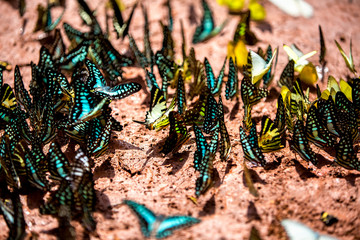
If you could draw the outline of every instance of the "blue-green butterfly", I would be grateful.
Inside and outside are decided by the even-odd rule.
[[[227,60],[227,58],[225,58],[223,65],[217,78],[215,76],[211,66],[207,58],[205,57],[204,63],[207,80],[207,85],[210,90],[211,93],[215,95],[216,94],[221,90],[221,86],[224,75],[225,68]]]
[[[163,215],[156,215],[150,210],[143,205],[130,200],[124,200],[123,203],[130,207],[132,211],[136,214],[139,220],[142,232],[145,237],[149,237],[162,238],[169,236],[173,233],[173,231],[180,228],[187,227],[200,222],[200,220],[196,218],[188,216],[173,216],[167,217]]]
[[[256,125],[253,121],[250,131],[249,135],[246,134],[244,129],[240,126],[239,128],[240,134],[240,139],[245,159],[246,159],[252,163],[253,165],[258,166],[259,164],[264,167],[266,165],[266,161],[264,156],[260,148],[258,143],[258,139],[256,131]]]
[[[307,139],[305,135],[304,125],[303,120],[298,119],[295,124],[292,139],[290,146],[291,149],[300,155],[300,157],[309,162],[310,161],[311,162],[315,165],[317,165],[318,161],[315,154],[311,148]]]
[[[226,23],[226,21],[225,21],[219,26],[215,27],[214,19],[213,18],[212,13],[209,6],[205,0],[202,0],[202,5],[204,13],[203,12],[203,17],[199,26],[197,26],[192,39],[192,43],[194,44],[205,41],[221,32]]]

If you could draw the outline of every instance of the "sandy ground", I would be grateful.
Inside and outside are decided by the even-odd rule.
[[[149,103],[149,91],[145,88],[139,92],[125,99],[113,103],[113,114],[125,127],[123,131],[113,135],[110,147],[105,155],[95,160],[93,171],[98,200],[97,211],[93,214],[97,222],[97,232],[100,239],[142,239],[139,225],[136,218],[126,206],[113,207],[124,199],[131,199],[144,204],[159,214],[171,215],[184,214],[199,217],[203,222],[190,228],[178,231],[168,239],[248,239],[251,226],[256,226],[263,239],[288,239],[280,223],[281,219],[288,218],[298,220],[323,234],[329,234],[344,240],[360,239],[360,172],[344,170],[333,163],[334,152],[325,152],[313,146],[319,160],[319,166],[315,168],[290,151],[288,146],[280,152],[265,154],[267,159],[274,162],[273,167],[268,170],[258,167],[250,170],[259,193],[259,197],[252,196],[246,186],[243,174],[243,154],[239,139],[238,129],[243,117],[242,109],[231,116],[235,101],[224,101],[226,113],[225,117],[232,144],[232,151],[228,163],[220,162],[218,156],[215,161],[216,177],[214,187],[198,200],[197,206],[188,198],[194,195],[195,182],[198,174],[193,167],[193,154],[196,149],[194,135],[176,155],[164,156],[158,151],[169,130],[156,132],[132,122],[133,119],[143,120]],[[289,17],[267,1],[263,3],[267,11],[266,23],[271,26],[271,31],[261,31],[263,23],[251,23],[251,27],[261,41],[250,49],[256,50],[258,46],[265,47],[269,44],[276,46],[294,43],[305,52],[319,49],[318,25],[322,25],[327,49],[328,73],[338,79],[343,78],[350,74],[333,41],[343,39],[341,44],[348,53],[350,38],[352,38],[355,65],[360,63],[360,1],[330,0],[319,1],[311,0],[315,11],[312,19]],[[27,1],[27,10],[23,19],[19,17],[18,11],[7,1],[0,1],[0,60],[5,60],[14,65],[38,61],[40,45],[36,40],[42,33],[32,33],[36,19],[36,5],[46,1],[38,1]],[[220,69],[226,53],[227,42],[231,39],[239,17],[235,16],[228,16],[226,9],[209,0],[218,24],[227,17],[231,20],[222,33],[209,41],[195,46],[197,58],[208,57],[216,73]],[[32,202],[30,197],[23,196],[25,218],[28,225],[28,231],[38,233],[40,239],[55,239],[54,230],[57,226],[57,221],[49,216],[42,216]],[[179,18],[184,20],[188,49],[195,26],[189,23],[189,5],[194,4],[197,13],[201,16],[200,1],[173,1],[173,12],[175,23],[173,36],[175,40],[179,60],[181,43]],[[149,9],[151,38],[155,50],[160,48],[162,37],[158,20],[167,20],[167,11],[163,4],[164,0],[143,1]],[[252,115],[258,123],[259,132],[261,116],[268,115],[273,119],[276,111],[275,104],[280,89],[274,83],[270,88],[270,97],[254,107]],[[77,2],[68,0],[63,20],[79,28],[85,29],[77,13]],[[137,8],[130,31],[142,47],[143,20],[140,8]],[[321,211],[328,211],[340,220],[334,226],[326,227],[320,220]],[[91,1],[90,7],[97,10],[99,21],[105,27],[104,1]],[[125,78],[141,81],[145,77],[139,68],[127,68]],[[280,49],[276,80],[287,62],[287,57],[284,51]],[[128,47],[127,40],[121,42],[112,36],[111,41],[120,52],[125,52]],[[0,239],[5,239],[7,235],[6,224],[0,216]],[[31,77],[29,67],[21,67],[24,80],[28,85]],[[13,85],[13,72],[4,72],[4,81]],[[125,16],[127,16],[134,1],[125,1],[126,7]],[[79,223],[74,222],[79,239],[82,235],[82,229]],[[20,35],[24,17],[27,21],[24,35]],[[318,54],[310,59],[318,66]],[[326,83],[319,83],[321,89],[325,89]],[[56,9],[55,14],[60,14],[61,9]]]

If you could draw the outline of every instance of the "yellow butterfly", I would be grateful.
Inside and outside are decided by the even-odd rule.
[[[350,38],[350,48],[349,57],[346,55],[342,48],[336,40],[335,41],[336,44],[347,66],[352,73],[356,74],[355,66],[353,61],[352,52],[352,41]]]

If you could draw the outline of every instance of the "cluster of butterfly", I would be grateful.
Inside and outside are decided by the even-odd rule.
[[[40,207],[40,213],[54,215],[59,221],[59,226],[65,227],[58,233],[64,238],[74,239],[74,231],[69,221],[76,219],[81,221],[88,232],[93,232],[96,227],[96,223],[92,216],[95,206],[95,193],[89,156],[99,157],[107,149],[112,131],[121,131],[123,126],[111,116],[111,109],[109,105],[112,100],[124,98],[140,90],[142,85],[135,83],[123,83],[110,87],[98,67],[108,66],[102,69],[112,84],[121,74],[121,68],[127,64],[131,59],[119,54],[101,32],[96,33],[97,23],[91,11],[92,29],[90,33],[81,33],[64,24],[65,32],[75,46],[65,55],[65,47],[59,29],[54,30],[54,35],[47,38],[47,48],[43,46],[40,50],[39,64],[31,63],[32,75],[29,92],[25,89],[19,66],[15,66],[14,87],[14,92],[8,84],[3,84],[2,71],[10,68],[5,64],[1,64],[0,78],[1,86],[0,96],[1,100],[0,110],[1,128],[4,132],[1,138],[0,147],[0,176],[2,180],[0,204],[0,211],[4,216],[10,231],[9,235],[10,239],[22,239],[26,234],[25,230],[26,226],[19,194],[28,194],[37,188],[44,196],[46,192],[51,191],[50,197]],[[69,161],[61,149],[70,141],[81,145],[75,154],[75,160]],[[60,71],[61,69],[72,70],[71,83]],[[84,1],[79,0],[79,4],[85,13],[90,11]],[[50,143],[47,155],[44,154],[44,147]],[[51,190],[54,186],[58,186],[56,191]],[[87,56],[95,61],[88,60]]]
[[[256,165],[266,166],[266,161],[263,153],[275,151],[285,147],[286,142],[285,129],[293,135],[290,141],[290,148],[301,156],[305,160],[317,165],[318,161],[316,155],[308,143],[311,142],[316,146],[322,148],[330,148],[335,147],[336,151],[335,162],[347,169],[354,169],[360,171],[360,163],[354,150],[353,146],[359,137],[359,102],[359,78],[353,78],[346,81],[341,79],[339,83],[330,75],[327,87],[322,93],[317,85],[317,99],[312,102],[309,101],[309,90],[304,94],[301,82],[299,78],[295,80],[294,69],[298,66],[292,57],[280,77],[278,84],[281,88],[281,93],[278,99],[277,106],[277,112],[274,122],[267,117],[263,117],[261,130],[259,138],[257,135],[255,124],[251,125],[252,121],[246,120],[249,113],[246,109],[248,106],[244,100],[244,122],[245,128],[251,126],[249,135],[246,135],[242,127],[240,125],[240,136],[245,158]],[[350,45],[350,58],[347,57],[338,43],[336,43],[346,62],[349,69],[355,74]],[[324,43],[321,28],[320,29],[321,50],[320,61],[324,67],[326,49]]]

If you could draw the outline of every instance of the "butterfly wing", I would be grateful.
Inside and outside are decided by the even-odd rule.
[[[199,26],[197,26],[195,32],[193,36],[192,43],[195,44],[203,41],[207,38],[208,38],[212,31],[214,30],[215,26],[214,20],[212,14],[212,13],[206,1],[204,0],[202,0],[202,5],[204,13],[203,12],[203,17]]]
[[[156,215],[150,210],[143,205],[130,200],[124,200],[123,203],[130,207],[131,210],[135,213],[139,220],[141,228],[141,230],[145,237],[150,237],[151,233],[153,230],[153,226],[156,221]]]
[[[158,228],[157,228],[155,237],[158,238],[163,238],[168,236],[171,235],[174,230],[181,228],[188,227],[192,225],[200,222],[200,220],[196,218],[188,216],[170,216],[172,217],[167,217],[162,221],[161,222]]]

